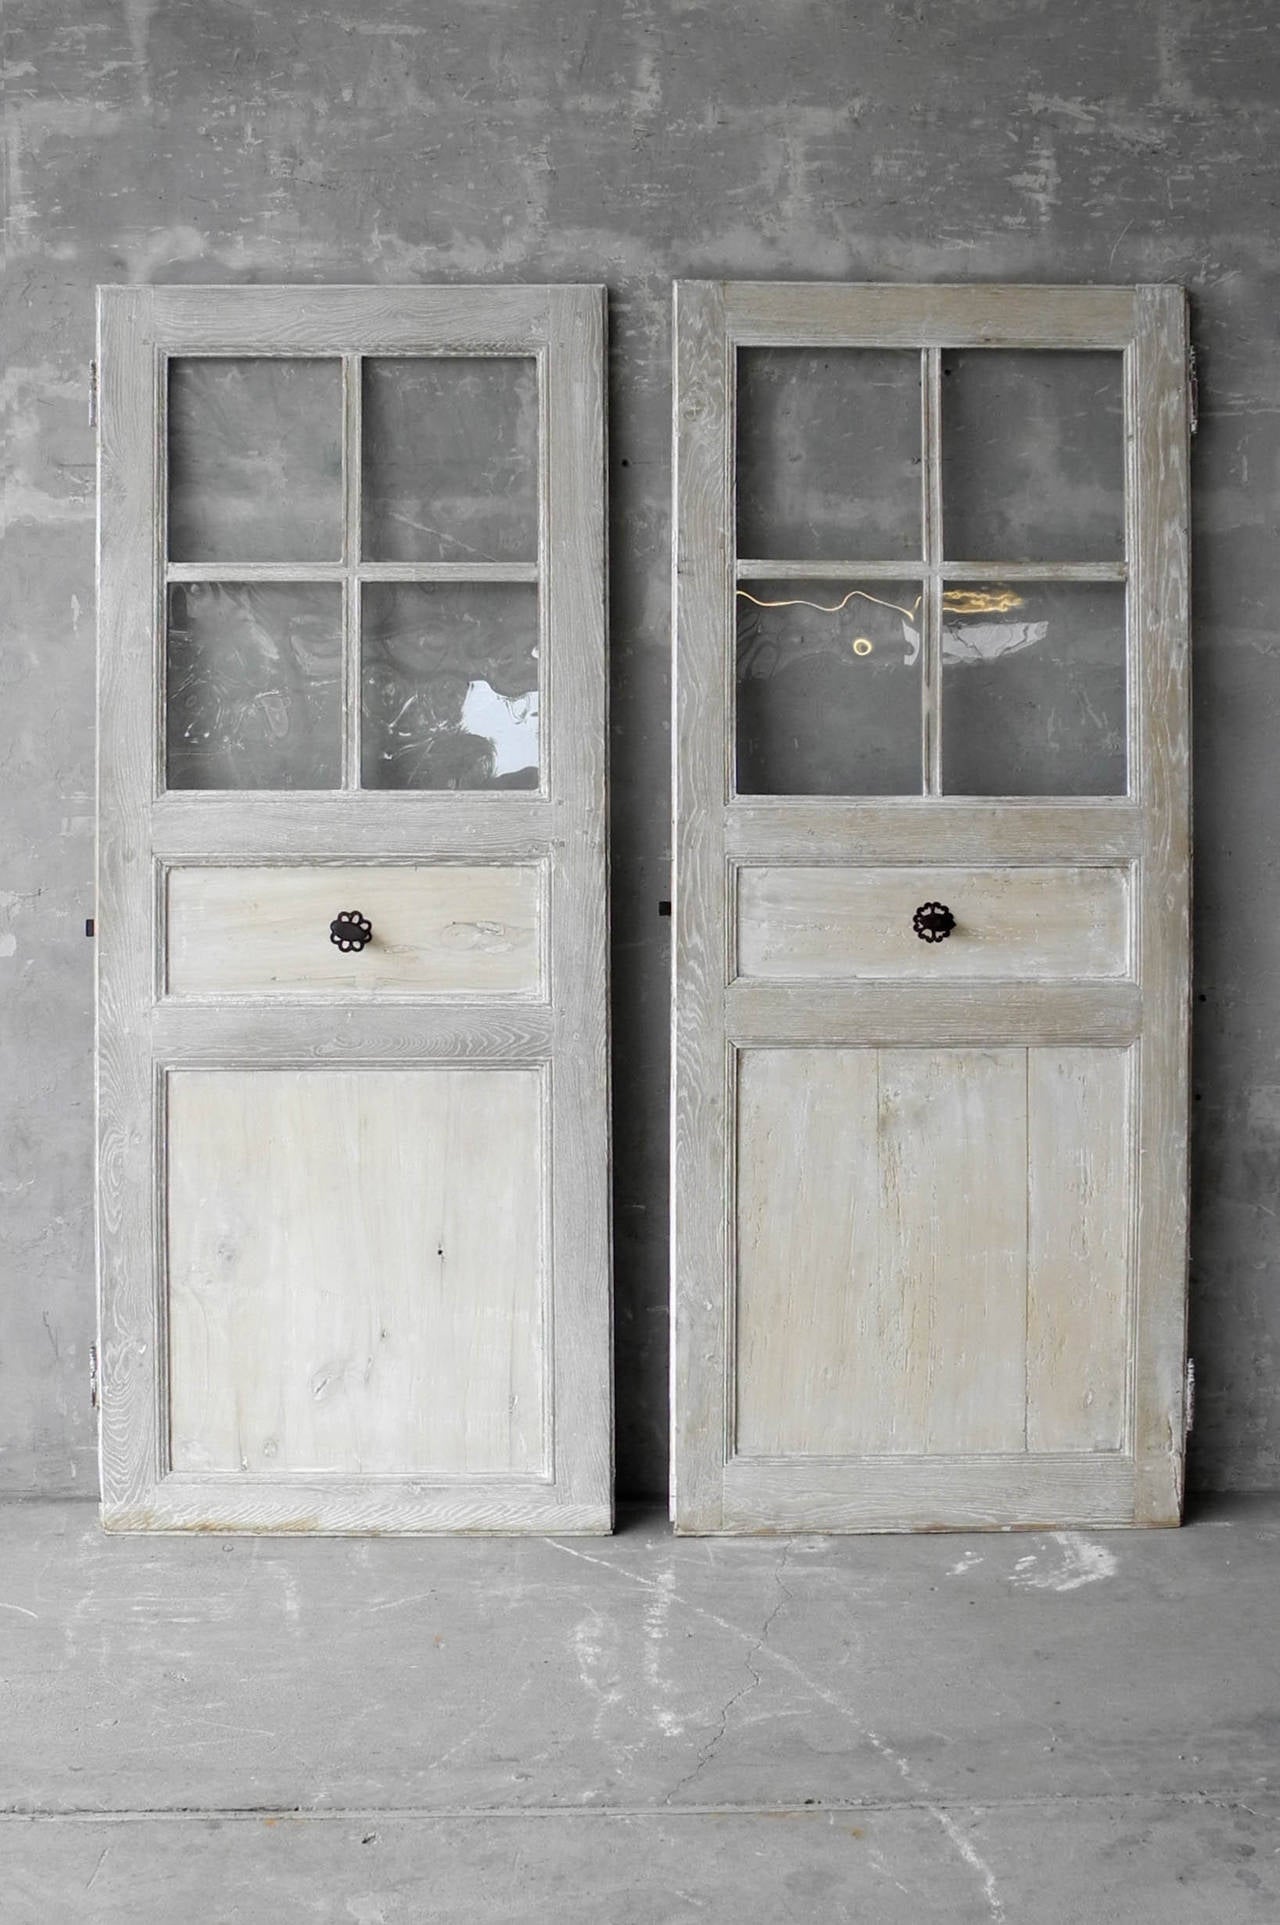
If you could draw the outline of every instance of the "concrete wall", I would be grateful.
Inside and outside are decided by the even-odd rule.
[[[3,560],[0,752],[4,832],[0,852],[0,1195],[0,1489],[92,1492],[95,1472],[85,1361],[92,1330],[90,1002],[93,729],[93,452],[85,401],[97,281],[605,279],[612,289],[612,515],[619,1444],[623,1493],[665,1486],[665,1187],[667,932],[655,904],[667,892],[669,283],[673,276],[1168,281],[1190,285],[1202,374],[1202,429],[1195,456],[1197,892],[1197,1037],[1193,1329],[1201,1392],[1191,1475],[1202,1484],[1250,1487],[1280,1480],[1280,844],[1275,836],[1280,653],[1273,610],[1280,511],[1280,172],[1280,41],[1271,0],[958,0],[940,7],[899,0],[601,0],[337,0],[328,5],[202,0],[7,0],[4,11]]]

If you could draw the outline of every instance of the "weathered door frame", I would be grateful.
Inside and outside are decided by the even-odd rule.
[[[672,1167],[673,1514],[678,1531],[705,1533],[800,1528],[843,1530],[998,1525],[1177,1523],[1181,1513],[1184,1447],[1189,943],[1187,349],[1185,294],[1177,287],[1071,288],[686,283],[676,286],[674,430],[674,925]],[[733,794],[734,433],[737,346],[1085,347],[1123,350],[1126,397],[1130,793],[1116,800],[986,802],[933,795],[876,800]],[[750,1044],[964,1043],[1132,1043],[1136,1059],[1133,1357],[1128,1448],[1108,1462],[1049,1457],[745,1460],[734,1452],[733,1368],[735,1055]],[[732,910],[735,869],[743,862],[948,862],[1070,860],[1082,837],[1094,855],[1134,864],[1132,968],[1125,982],[937,985],[889,981],[811,985],[736,982]],[[940,405],[937,352],[925,385],[926,503],[941,501],[938,451],[928,452]],[[936,645],[941,555],[926,512],[926,568],[928,583],[925,652]]]
[[[104,287],[99,300],[99,809],[97,929],[97,1112],[102,1516],[108,1529],[427,1532],[452,1529],[587,1532],[612,1528],[612,1463],[605,802],[606,724],[603,287]],[[539,366],[542,435],[538,576],[541,582],[543,781],[540,792],[471,794],[463,811],[448,792],[357,792],[347,749],[348,788],[320,793],[164,791],[163,644],[165,564],[165,368],[170,355],[321,355],[344,358],[347,535],[359,519],[360,355],[533,355]],[[546,1089],[549,1387],[546,1477],[175,1476],[168,1457],[164,1261],[164,1083],[170,1067],[447,1066],[538,1066]],[[522,999],[371,995],[342,1004],[169,997],[162,968],[164,866],[175,860],[242,861],[287,860],[544,864],[549,879],[544,994]],[[428,564],[383,578],[458,580],[465,569]],[[259,570],[259,579],[318,579],[302,567]],[[348,613],[346,688],[356,690]]]

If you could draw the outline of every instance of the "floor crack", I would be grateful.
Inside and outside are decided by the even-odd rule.
[[[791,1553],[791,1544],[786,1544],[774,1573],[778,1594],[764,1618],[759,1632],[744,1653],[744,1662],[750,1675],[748,1680],[729,1696],[719,1711],[717,1728],[702,1748],[694,1765],[676,1783],[663,1801],[664,1805],[670,1805],[708,1766],[726,1733],[730,1716],[737,1705],[763,1682],[762,1673],[753,1660],[767,1648],[773,1624],[783,1607],[792,1601],[793,1594],[783,1580]]]

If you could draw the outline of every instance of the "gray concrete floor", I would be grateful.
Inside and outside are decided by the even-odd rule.
[[[106,1921],[174,1925],[225,1921],[589,1925],[924,1925],[1022,1925],[1209,1925],[1280,1918],[1280,1498],[1209,1503],[1183,1532],[673,1541],[661,1519],[637,1517],[614,1540],[347,1540],[105,1539],[88,1505],[16,1502],[0,1508],[0,1917],[8,1925]]]

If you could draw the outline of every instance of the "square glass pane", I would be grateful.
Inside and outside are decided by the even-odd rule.
[[[536,362],[531,358],[434,357],[369,359],[363,365],[363,556],[375,561],[534,561],[538,544],[538,387]]]
[[[1125,588],[1121,583],[1023,583],[1011,588],[965,585],[944,590],[942,701],[943,790],[960,795],[1122,795],[1127,787]]]
[[[875,349],[740,349],[737,368],[737,546],[740,557],[797,560],[894,560],[922,555],[921,378],[919,352]]]
[[[205,583],[169,586],[168,601],[166,705],[167,786],[172,789],[314,789],[338,787],[341,780],[341,589],[335,585]]]
[[[974,349],[947,352],[942,358],[943,541],[949,559],[969,561],[1121,560],[1124,553],[1124,448],[1122,358],[1120,352]]]
[[[895,795],[922,792],[920,582],[876,582],[858,586],[828,582],[750,582],[739,589],[737,599],[737,789],[740,794]]]
[[[168,365],[168,542],[170,559],[181,562],[340,561],[342,552],[342,367],[338,360],[177,358]]]
[[[366,788],[447,790],[536,789],[539,779],[538,598],[535,584],[462,583],[458,584],[366,584],[362,592],[362,782]]]

